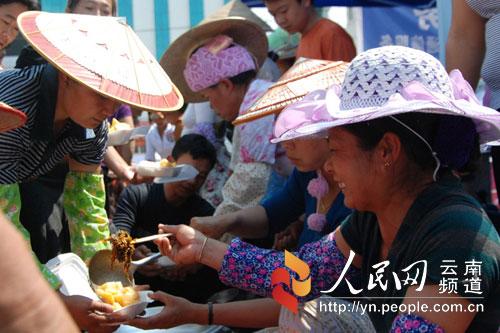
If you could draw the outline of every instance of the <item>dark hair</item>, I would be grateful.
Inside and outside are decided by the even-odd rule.
[[[67,8],[72,12],[81,0],[67,0]],[[112,0],[111,3],[112,6],[111,11],[112,16],[116,16],[117,12],[117,0]]]
[[[16,3],[26,6],[28,9],[29,10],[40,10],[40,6],[38,0],[0,0],[0,6]]]
[[[479,145],[477,132],[471,119],[457,116],[413,112],[392,116],[415,131],[428,142],[436,153],[442,165],[440,173],[452,170],[464,173],[472,172],[475,168],[476,161],[479,156]],[[416,135],[395,120],[390,117],[386,117],[378,119],[344,126],[347,131],[357,137],[361,150],[372,151],[386,132],[392,132],[400,138],[403,150],[412,164],[407,168],[405,178],[409,179],[413,178],[422,172],[427,172],[436,168],[436,162],[426,144]]]
[[[250,83],[257,75],[257,71],[255,70],[248,70],[230,78],[228,79],[235,85],[246,85]]]
[[[176,143],[173,149],[172,154],[173,158],[176,160],[183,154],[189,153],[194,160],[202,159],[206,159],[210,162],[211,168],[215,165],[216,161],[216,151],[214,147],[204,136],[197,134],[188,134],[181,137]]]

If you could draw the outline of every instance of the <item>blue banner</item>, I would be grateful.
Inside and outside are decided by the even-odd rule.
[[[367,7],[363,9],[363,24],[364,50],[387,45],[397,45],[406,46],[425,51],[439,58],[438,19],[438,13],[436,8],[426,9],[415,9],[407,7],[382,8],[373,7],[371,8]]]

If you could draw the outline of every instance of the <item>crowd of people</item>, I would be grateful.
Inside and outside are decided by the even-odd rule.
[[[500,59],[495,41],[500,7],[495,1],[455,0],[445,66],[426,52],[401,46],[388,46],[357,52],[351,37],[339,24],[320,16],[312,0],[263,0],[268,10],[282,30],[302,35],[291,62],[272,53],[261,21],[244,5],[235,0],[177,38],[157,63],[128,26],[116,18],[117,0],[68,0],[65,14],[45,13],[36,0],[0,0],[0,50],[4,50],[21,31],[28,43],[19,56],[14,69],[0,70],[0,213],[1,247],[7,258],[0,263],[0,274],[8,292],[0,298],[0,332],[63,331],[114,332],[122,323],[144,329],[162,329],[190,323],[256,330],[291,332],[497,332],[500,328],[500,245],[498,208],[467,183],[489,177],[489,156],[481,153],[480,144],[492,153],[495,178],[499,184],[497,147],[500,140],[500,109],[495,61]],[[174,235],[135,247],[135,261],[159,252],[171,261],[168,265],[158,259],[139,267],[134,275],[136,285],[149,285],[155,306],[164,306],[157,315],[132,319],[114,315],[111,304],[61,292],[64,281],[43,264],[62,253],[73,252],[87,263],[97,251],[111,247],[104,240],[121,230],[136,238],[165,232]],[[108,145],[108,131],[113,118],[133,128],[141,111],[147,111],[150,125],[144,140],[145,154],[138,154],[133,139],[120,146]],[[138,174],[137,157],[152,162],[188,165],[198,172],[192,179],[171,182],[166,176],[155,180]],[[481,75],[492,96],[486,106],[479,102],[473,91]],[[353,310],[354,303],[393,307],[389,312]],[[346,312],[322,311],[322,304],[330,301],[353,309]],[[421,303],[430,308],[456,306],[466,311],[424,311]],[[239,13],[227,11],[236,2]],[[309,273],[299,273],[294,267],[299,265]]]

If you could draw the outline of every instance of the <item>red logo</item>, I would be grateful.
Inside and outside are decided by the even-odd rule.
[[[292,312],[296,314],[298,313],[298,303],[297,296],[305,296],[310,293],[311,287],[310,269],[307,263],[285,250],[285,266],[290,270],[298,274],[299,280],[291,277],[289,272],[284,268],[278,268],[274,270],[271,276],[271,286],[273,287],[272,296],[277,302]],[[286,286],[290,291],[285,290],[284,286]],[[289,291],[293,292],[292,295]]]

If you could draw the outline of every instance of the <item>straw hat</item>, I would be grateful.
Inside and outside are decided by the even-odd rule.
[[[205,18],[200,24],[203,24],[213,20],[224,19],[230,17],[240,17],[248,20],[260,26],[264,31],[269,32],[273,29],[263,20],[258,16],[246,5],[240,0],[232,0],[222,7],[215,12]]]
[[[183,71],[189,58],[195,50],[217,35],[226,35],[232,38],[234,42],[246,48],[257,60],[259,67],[263,64],[267,55],[267,51],[268,45],[265,33],[258,25],[250,21],[240,17],[233,17],[223,19],[209,20],[191,29],[179,37],[171,44],[162,57],[160,61],[161,65],[179,88],[187,102],[201,102],[207,100],[199,93],[193,92],[188,86],[183,74]]]
[[[311,134],[328,128],[346,125],[411,112],[460,116],[472,119],[480,138],[480,143],[499,143],[500,135],[500,113],[490,108],[482,106],[476,97],[474,91],[458,70],[451,71],[449,75],[437,59],[425,52],[407,47],[395,46],[387,46],[368,50],[358,55],[351,63],[345,74],[345,78],[341,87],[335,85],[330,88],[332,93],[327,93],[324,101],[332,120],[301,127],[298,132]]]
[[[286,106],[302,99],[304,96],[313,91],[327,88],[334,84],[340,84],[343,80],[345,71],[349,64],[341,61],[334,62],[330,61],[300,58],[288,71],[284,73],[280,79],[273,85],[268,90],[248,111],[236,118],[233,124],[236,125],[251,121],[271,114],[278,113]]]
[[[0,132],[6,131],[22,126],[26,121],[26,115],[22,112],[13,108],[6,104],[0,101]]]
[[[34,49],[58,69],[76,81],[103,95],[138,108],[149,111],[172,111],[181,108],[183,104],[182,96],[158,63],[129,26],[113,17],[102,17],[90,15],[64,14],[31,11],[22,13],[18,18],[18,25],[22,34]]]

